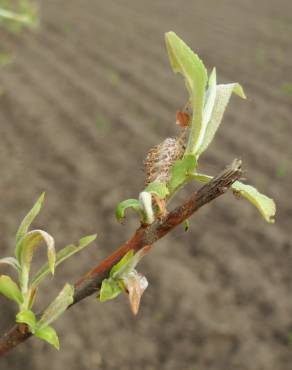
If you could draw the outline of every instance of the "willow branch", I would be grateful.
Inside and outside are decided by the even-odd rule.
[[[241,167],[241,161],[235,160],[229,167],[207,184],[201,187],[198,191],[193,193],[185,202],[166,215],[162,220],[157,220],[149,226],[141,225],[130,239],[109,256],[92,269],[75,283],[75,289],[74,300],[71,306],[93,294],[98,294],[103,280],[107,278],[111,269],[130,249],[136,252],[146,246],[152,245],[158,240],[167,234],[176,227],[191,216],[202,207],[226,192],[234,182],[240,178],[242,174]],[[19,344],[23,342],[32,335],[25,324],[14,325],[14,327],[0,338],[0,356],[4,355]]]

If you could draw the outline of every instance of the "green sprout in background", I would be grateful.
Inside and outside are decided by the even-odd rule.
[[[11,1],[5,0],[0,0],[0,26],[6,29],[11,32],[17,32],[21,31],[24,27],[35,28],[38,26],[39,16],[39,10],[36,1],[30,0],[20,0],[11,5]]]
[[[31,224],[40,211],[44,198],[44,192],[39,198],[33,207],[23,220],[16,234],[15,253],[15,257],[8,257],[0,259],[0,264],[7,264],[14,268],[18,274],[18,284],[9,275],[0,275],[0,292],[9,299],[17,303],[18,307],[18,312],[16,316],[16,322],[27,324],[31,333],[40,338],[52,344],[55,348],[59,349],[59,341],[55,330],[49,325],[54,321],[62,314],[73,301],[74,287],[69,284],[66,284],[54,301],[48,307],[44,312],[42,316],[38,319],[32,310],[40,283],[50,274],[54,275],[55,268],[65,260],[89,245],[96,237],[96,235],[92,235],[82,238],[77,246],[72,244],[67,246],[56,253],[55,248],[55,243],[53,237],[45,231],[41,230],[29,230]],[[47,247],[48,262],[41,267],[30,280],[30,273],[32,258],[35,251],[43,242]]]

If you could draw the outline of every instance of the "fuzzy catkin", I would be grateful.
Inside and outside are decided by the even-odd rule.
[[[158,181],[162,183],[167,183],[170,178],[170,170],[174,162],[182,158],[184,154],[186,147],[186,129],[184,129],[178,137],[167,138],[161,143],[157,145],[150,149],[148,153],[144,162],[145,169],[146,175],[145,185],[147,186],[150,182]]]

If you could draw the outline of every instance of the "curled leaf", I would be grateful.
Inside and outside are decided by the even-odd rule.
[[[34,251],[40,244],[43,240],[46,243],[48,252],[48,262],[49,268],[52,274],[54,274],[56,255],[53,237],[46,232],[41,230],[34,230],[27,233],[20,242],[19,247],[19,251],[21,270],[21,276],[20,280],[22,289],[23,291],[27,291],[28,285],[30,266]]]
[[[23,301],[23,298],[21,293],[17,285],[9,276],[5,275],[1,275],[0,278],[0,293],[4,295],[7,298],[14,301],[20,305]]]
[[[125,216],[125,212],[128,208],[132,208],[137,212],[138,212],[141,218],[142,218],[143,214],[143,210],[142,210],[140,202],[136,199],[128,199],[124,201],[123,201],[120,203],[118,205],[115,212],[117,220],[119,221],[123,220]]]
[[[259,211],[264,218],[268,223],[274,223],[274,221],[276,210],[276,206],[274,200],[261,193],[255,188],[252,186],[244,184],[240,181],[237,181],[232,185],[232,189],[239,193],[245,198],[251,202]]]

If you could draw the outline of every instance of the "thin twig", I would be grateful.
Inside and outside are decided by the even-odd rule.
[[[151,245],[164,236],[188,218],[203,206],[226,192],[234,182],[242,176],[241,161],[236,160],[228,168],[194,193],[181,205],[176,208],[168,214],[161,220],[157,220],[152,224],[148,226],[140,226],[129,240],[75,283],[75,289],[74,300],[71,306],[93,294],[97,295],[101,286],[102,282],[108,275],[111,269],[128,251],[132,249],[136,252],[146,246]],[[0,356],[2,356],[27,339],[32,335],[25,324],[14,325],[14,327],[0,338]]]

